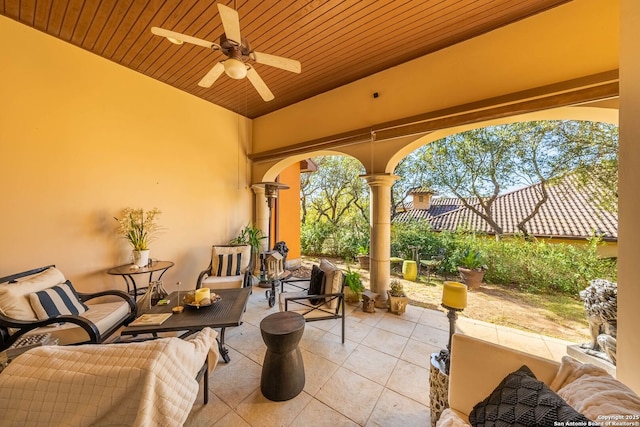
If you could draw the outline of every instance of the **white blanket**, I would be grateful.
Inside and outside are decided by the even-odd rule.
[[[218,360],[217,333],[212,329],[206,328],[193,339],[185,341],[178,338],[168,338],[138,343],[72,346],[45,346],[28,351],[14,360],[0,375],[0,425],[5,426],[77,426],[100,425],[137,426],[178,426],[185,422],[199,391],[199,386],[195,378],[209,353],[209,368],[215,367]]]

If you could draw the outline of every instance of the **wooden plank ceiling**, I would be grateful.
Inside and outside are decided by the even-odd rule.
[[[201,88],[196,83],[221,59],[227,58],[220,52],[189,44],[175,45],[164,38],[152,35],[149,28],[156,26],[218,43],[223,30],[215,0],[0,0],[0,14],[94,53],[124,66],[250,118],[260,116],[391,67],[460,42],[564,3],[569,0],[366,0],[362,1],[290,0],[219,0],[223,4],[238,9],[242,34],[257,51],[297,59],[302,63],[302,74],[296,74],[260,64],[253,64],[276,98],[265,103],[247,80],[234,80],[223,74],[210,89]]]

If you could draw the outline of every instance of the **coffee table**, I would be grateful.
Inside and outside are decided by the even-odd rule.
[[[237,288],[235,289],[223,289],[215,290],[216,294],[220,295],[221,300],[211,306],[196,308],[185,305],[184,311],[179,314],[174,314],[160,325],[128,326],[121,331],[121,336],[126,335],[134,336],[144,334],[156,334],[161,332],[184,331],[179,337],[184,338],[207,327],[222,329],[218,339],[219,352],[226,364],[230,361],[228,350],[224,345],[226,327],[240,326],[247,302],[252,288]],[[147,313],[170,313],[173,307],[179,305],[178,292],[172,292],[168,298],[170,302],[166,305],[157,305],[151,308]],[[180,291],[180,299],[184,296],[186,292]]]

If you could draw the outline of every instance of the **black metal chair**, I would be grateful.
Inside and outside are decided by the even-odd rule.
[[[122,326],[128,324],[135,318],[136,310],[136,304],[133,298],[125,292],[117,290],[108,290],[95,293],[86,293],[76,292],[83,303],[95,298],[106,296],[115,296],[123,299],[129,306],[129,313],[115,320],[101,331],[92,320],[79,315],[62,315],[42,320],[26,320],[16,319],[6,316],[0,309],[0,351],[7,349],[21,337],[41,327],[48,326],[43,332],[49,333],[55,338],[57,328],[49,326],[62,323],[71,323],[79,326],[87,333],[87,340],[71,343],[73,344],[102,343]],[[43,272],[56,265],[49,265],[0,278],[0,286],[18,286],[19,280]]]
[[[279,295],[280,311],[293,311],[302,315],[306,322],[310,322],[335,319],[341,319],[341,329],[342,343],[344,343],[345,337],[345,301],[344,292],[345,280],[344,273],[340,271],[340,283],[337,289],[333,289],[333,278],[331,278],[331,285],[328,284],[329,280],[325,284],[325,292],[309,294],[310,279],[292,278],[281,281],[281,291]],[[294,286],[301,291],[289,292],[284,292],[284,285]]]

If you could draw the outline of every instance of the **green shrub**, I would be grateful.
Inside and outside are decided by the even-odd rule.
[[[516,237],[497,240],[491,237],[473,233],[457,232],[432,233],[426,223],[414,222],[392,224],[392,255],[403,254],[410,254],[409,246],[418,245],[424,248],[420,251],[422,259],[431,251],[440,253],[445,257],[440,266],[440,273],[457,274],[457,267],[467,254],[474,253],[482,254],[482,262],[488,267],[483,280],[488,283],[510,285],[531,293],[561,293],[577,297],[579,291],[588,286],[590,279],[601,278],[617,282],[617,264],[616,260],[598,258],[597,247],[601,243],[599,239],[593,238],[585,245],[572,245],[564,243],[551,243],[543,241],[533,242]]]

